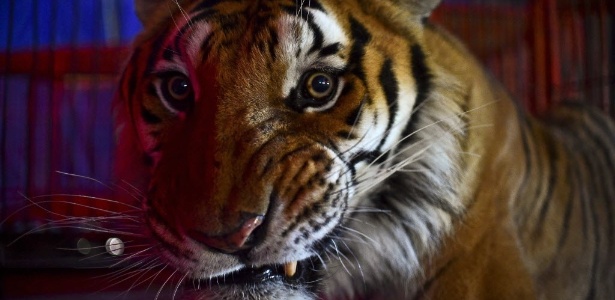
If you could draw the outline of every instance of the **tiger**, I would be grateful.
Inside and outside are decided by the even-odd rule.
[[[181,282],[194,282],[181,287],[183,299],[615,299],[615,124],[597,109],[574,103],[564,104],[540,119],[523,111],[499,82],[487,72],[462,42],[429,19],[440,0],[136,0],[137,13],[144,26],[121,73],[116,101],[118,177],[141,190],[143,228],[151,244],[149,256],[173,270]]]

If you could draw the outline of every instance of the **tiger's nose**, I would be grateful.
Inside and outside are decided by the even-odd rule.
[[[229,233],[223,234],[225,235],[212,236],[197,230],[192,230],[188,231],[188,236],[193,239],[211,248],[227,253],[234,253],[238,251],[251,248],[254,244],[254,240],[253,233],[256,228],[262,224],[264,216],[260,215],[252,215],[244,219],[236,229]]]

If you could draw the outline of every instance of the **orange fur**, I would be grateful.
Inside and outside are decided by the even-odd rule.
[[[375,273],[364,274],[366,295],[427,299],[558,299],[583,297],[609,299],[615,296],[615,262],[610,252],[614,247],[613,225],[607,220],[615,218],[612,183],[614,170],[603,167],[615,161],[615,124],[588,108],[564,108],[547,123],[524,115],[503,90],[457,40],[441,29],[422,20],[439,1],[355,1],[317,0],[337,23],[349,41],[334,56],[347,63],[340,78],[347,90],[341,92],[330,109],[310,111],[298,109],[292,97],[283,98],[290,70],[306,71],[297,67],[302,48],[295,45],[309,33],[304,27],[278,20],[295,1],[223,1],[214,8],[235,22],[230,28],[223,17],[192,23],[181,18],[203,1],[179,1],[171,19],[159,10],[136,44],[136,53],[123,80],[125,93],[120,96],[125,123],[119,149],[121,176],[148,186],[147,207],[159,224],[152,226],[164,242],[184,251],[195,263],[176,263],[192,276],[207,278],[224,273],[208,272],[222,265],[245,269],[253,266],[235,259],[231,254],[258,246],[241,246],[238,250],[219,245],[221,254],[207,247],[191,242],[250,235],[245,222],[270,217],[263,237],[265,246],[270,238],[284,246],[292,242],[278,239],[289,234],[297,245],[312,234],[321,234],[322,219],[335,219],[359,232],[381,225],[379,220],[352,211],[367,203],[379,208],[375,195],[407,197],[401,189],[388,191],[387,180],[360,196],[344,198],[347,186],[331,190],[337,183],[353,184],[354,166],[336,174],[347,153],[355,151],[379,120],[393,117],[387,98],[392,90],[382,82],[397,82],[399,114],[408,114],[397,122],[419,121],[424,127],[408,135],[424,148],[396,149],[396,141],[405,138],[395,125],[378,135],[385,150],[409,156],[425,151],[432,157],[417,162],[441,166],[442,186],[417,186],[444,204],[419,206],[439,222],[417,218],[382,230],[382,237],[410,222],[442,226],[431,235],[409,231],[411,245],[421,265],[416,267],[410,257],[376,257],[390,263],[405,262],[390,272],[396,283]],[[180,73],[191,81],[195,92],[194,109],[173,113],[149,87],[166,75],[147,71],[152,55],[159,44],[170,45],[164,34],[174,37],[183,25],[189,38],[179,41],[174,59],[182,61]],[[333,259],[323,290],[333,297],[350,298],[361,295],[361,286],[345,286],[349,279],[330,270],[341,267]],[[187,55],[200,30],[213,32],[212,38],[198,48],[196,56]],[[429,79],[415,77],[417,60],[424,59],[416,49],[422,49]],[[421,83],[430,79],[429,94],[417,111],[418,100],[401,97],[420,97]],[[357,62],[354,39],[366,38],[362,26],[370,35]],[[257,265],[280,264],[307,257],[289,255],[274,261],[261,260]],[[363,244],[350,240],[346,246],[354,256],[361,256]],[[376,253],[398,247],[393,239],[390,246],[374,242],[370,247],[382,247]],[[357,264],[370,265],[372,257],[355,257]],[[149,155],[153,162],[146,167],[140,157]],[[573,152],[578,143],[589,145],[579,153]],[[277,42],[291,46],[266,50]],[[428,130],[437,130],[438,136],[424,136]],[[142,14],[149,13],[156,6],[143,7]],[[329,66],[318,70],[325,73],[336,68]],[[354,116],[364,124],[348,122]],[[592,172],[599,172],[603,178],[592,178]],[[442,150],[429,152],[434,143]],[[410,176],[408,186],[419,181]],[[364,153],[352,153],[349,161]],[[382,238],[376,233],[367,239]],[[376,179],[378,174],[361,178]],[[425,115],[436,119],[420,120]]]

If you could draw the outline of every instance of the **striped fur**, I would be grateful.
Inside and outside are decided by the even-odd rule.
[[[224,1],[137,1],[145,28],[124,71],[118,96],[118,176],[148,191],[144,200],[145,220],[156,252],[183,276],[209,282],[208,287],[187,292],[186,297],[197,299],[311,299],[323,296],[334,298],[454,299],[467,298],[529,299],[609,299],[615,297],[614,220],[615,124],[594,110],[575,105],[563,107],[546,120],[537,120],[523,114],[458,41],[424,19],[439,1],[392,0]],[[281,265],[299,260],[299,275],[284,275]]]

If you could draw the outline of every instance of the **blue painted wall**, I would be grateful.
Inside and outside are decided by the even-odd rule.
[[[0,52],[9,49],[13,51],[37,48],[90,45],[114,45],[128,43],[142,27],[134,13],[133,0],[0,0]]]

